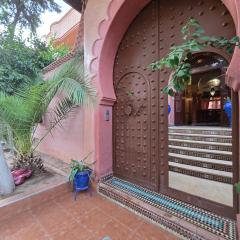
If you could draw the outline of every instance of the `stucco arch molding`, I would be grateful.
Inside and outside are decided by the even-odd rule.
[[[94,80],[97,85],[99,96],[99,103],[105,105],[113,105],[116,99],[113,86],[113,72],[115,56],[120,42],[131,23],[137,15],[151,0],[111,0],[107,7],[107,16],[99,23],[98,30],[99,38],[94,43],[92,47],[92,57],[89,68],[91,72],[95,75]],[[240,50],[236,47],[228,69],[226,81],[229,86],[235,91],[240,91]],[[236,28],[237,35],[240,36],[240,0],[222,0],[222,1],[228,9],[233,18]]]

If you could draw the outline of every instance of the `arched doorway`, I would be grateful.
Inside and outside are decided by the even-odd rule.
[[[235,35],[235,28],[230,15],[224,6],[220,1],[212,0],[207,2],[201,1],[195,5],[189,0],[184,2],[168,1],[161,2],[155,0],[150,3],[137,17],[133,22],[126,33],[119,47],[115,62],[114,73],[114,87],[117,98],[117,101],[113,108],[113,145],[114,175],[118,177],[141,185],[149,189],[167,194],[197,205],[204,208],[213,210],[219,213],[233,216],[234,212],[232,207],[228,208],[220,204],[213,202],[169,188],[168,181],[168,151],[167,142],[168,136],[167,105],[167,96],[160,91],[166,84],[169,78],[170,72],[166,71],[158,72],[153,72],[147,67],[151,62],[164,56],[172,45],[180,43],[181,41],[179,30],[190,15],[197,18],[206,30],[209,35],[221,36],[222,31],[221,29],[227,26],[224,30],[224,36],[229,37]],[[169,20],[169,12],[171,12],[171,16]],[[222,24],[223,21],[229,24]],[[225,57],[226,53],[221,54]]]
[[[184,93],[178,93],[175,99],[175,111],[174,115],[175,119],[175,125],[183,125],[206,126],[227,126],[231,125],[224,110],[224,104],[228,98],[231,99],[231,92],[225,83],[225,76],[228,65],[228,61],[218,54],[210,52],[206,52],[200,53],[194,55],[191,60],[192,69],[191,74],[192,72],[191,80]]]

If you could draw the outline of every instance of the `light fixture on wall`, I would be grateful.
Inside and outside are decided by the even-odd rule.
[[[214,96],[216,92],[214,88],[211,88],[210,91],[210,95],[213,97]]]
[[[215,78],[210,80],[209,80],[207,84],[210,86],[216,87],[220,86],[221,82],[221,80],[217,78]]]

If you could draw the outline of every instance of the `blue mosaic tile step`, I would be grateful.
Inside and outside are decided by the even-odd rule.
[[[152,205],[173,215],[192,223],[193,224],[228,240],[236,240],[236,230],[235,223],[233,220],[219,216],[200,208],[191,205],[167,196],[153,192],[141,187],[114,177],[104,183],[124,192]]]

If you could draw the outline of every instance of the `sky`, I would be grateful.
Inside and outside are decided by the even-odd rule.
[[[50,31],[50,26],[52,23],[57,21],[61,19],[64,14],[72,8],[62,0],[55,0],[55,2],[59,4],[61,8],[62,12],[61,13],[51,12],[46,11],[41,17],[42,23],[37,29],[37,33],[39,37],[43,37],[49,33]],[[23,33],[23,37],[26,38],[27,38],[29,34],[29,30],[24,30]],[[0,32],[4,29],[3,26],[0,25]]]
[[[58,21],[71,7],[68,5],[62,0],[56,0],[55,2],[59,4],[61,7],[62,11],[61,13],[47,12],[44,13],[41,18],[43,23],[42,24],[37,30],[37,34],[41,37],[48,34],[50,30],[50,25],[54,22]]]

